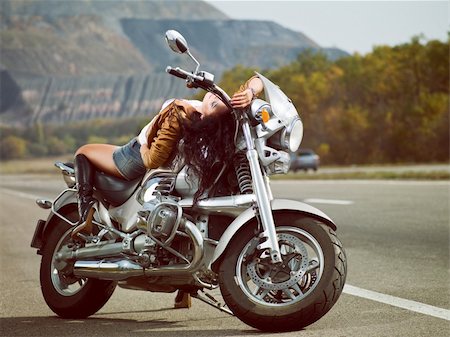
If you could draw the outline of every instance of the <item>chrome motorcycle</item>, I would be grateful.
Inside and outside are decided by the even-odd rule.
[[[335,233],[336,225],[326,214],[311,206],[298,201],[272,198],[269,175],[288,173],[289,153],[299,148],[303,135],[303,124],[291,100],[274,84],[262,75],[258,74],[264,85],[265,100],[255,99],[246,111],[232,110],[236,123],[234,163],[216,169],[217,178],[208,195],[195,204],[192,199],[197,189],[196,180],[185,168],[175,171],[157,169],[148,171],[143,178],[127,181],[100,172],[96,172],[94,196],[97,200],[91,234],[79,233],[75,239],[72,232],[78,221],[76,183],[72,164],[55,163],[61,171],[67,186],[53,201],[37,200],[38,206],[51,211],[47,219],[38,221],[31,245],[41,254],[40,280],[44,300],[56,314],[65,318],[84,318],[97,312],[108,300],[116,287],[155,292],[173,292],[180,290],[238,318],[249,325],[265,331],[288,331],[301,329],[322,317],[336,302],[344,287],[347,269],[345,252]],[[166,40],[173,51],[188,55],[196,64],[195,71],[189,72],[179,68],[166,67],[167,72],[186,81],[188,87],[204,89],[215,94],[231,109],[230,97],[214,83],[214,75],[199,69],[200,65],[190,52],[184,36],[172,30],[166,33]],[[225,304],[221,304],[207,292],[219,286]]]

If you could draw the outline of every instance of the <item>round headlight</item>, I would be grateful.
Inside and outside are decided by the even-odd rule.
[[[303,136],[303,123],[299,118],[295,118],[291,123],[284,131],[281,136],[281,143],[285,149],[287,149],[292,152],[296,152],[300,146]]]

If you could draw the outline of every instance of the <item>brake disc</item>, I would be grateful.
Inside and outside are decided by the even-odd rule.
[[[276,265],[272,264],[269,258],[267,263],[261,263],[261,260],[255,256],[247,265],[247,273],[256,285],[262,288],[270,290],[280,290],[289,288],[300,282],[307,270],[308,264],[308,255],[306,247],[300,239],[293,235],[285,233],[276,234],[280,245],[280,252],[282,246],[287,246],[292,248],[292,253],[296,255],[288,261],[283,260],[289,254],[281,254],[283,261],[281,265]],[[288,276],[286,280],[277,280],[265,275],[261,275],[261,271],[265,271],[265,274],[269,273],[270,274],[284,272]],[[291,269],[291,265],[293,260],[297,266],[296,270]]]

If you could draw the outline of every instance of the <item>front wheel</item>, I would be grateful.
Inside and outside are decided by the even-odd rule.
[[[73,244],[70,234],[73,228],[61,220],[53,228],[50,234],[43,250],[40,271],[40,278],[42,294],[47,304],[51,310],[61,317],[66,318],[85,318],[97,312],[108,300],[111,296],[116,286],[116,282],[91,279],[78,278],[73,275],[72,271],[73,265],[69,263],[58,260],[57,253],[64,249],[69,249]],[[66,216],[76,219],[77,216],[76,211]]]
[[[274,213],[274,219],[283,262],[277,265],[272,264],[269,254],[257,248],[260,242],[256,235],[256,225],[248,225],[236,234],[227,251],[219,270],[219,278],[222,295],[228,306],[239,319],[251,326],[264,331],[287,331],[298,330],[316,321],[328,312],[340,296],[345,282],[347,269],[345,252],[334,231],[327,226],[309,218],[301,217],[294,213]]]

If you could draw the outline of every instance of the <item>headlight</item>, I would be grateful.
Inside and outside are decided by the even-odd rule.
[[[300,146],[303,136],[303,124],[299,117],[297,117],[287,126],[289,127],[284,127],[268,139],[268,145],[273,147],[279,150],[284,150],[292,152],[296,152]]]
[[[291,124],[282,131],[280,137],[280,144],[283,148],[292,152],[296,152],[300,146],[303,136],[303,123],[298,117],[291,122]]]

